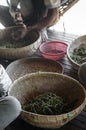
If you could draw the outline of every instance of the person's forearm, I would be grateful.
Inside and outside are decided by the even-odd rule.
[[[17,10],[17,6],[19,2],[19,0],[11,0],[9,6],[9,11],[11,15],[13,18],[14,19],[15,18],[15,14]]]
[[[58,18],[59,20],[59,11],[58,13],[57,8],[53,8],[55,9],[49,9],[48,12],[47,16],[41,20],[37,23],[29,27],[28,28],[29,31],[30,29],[33,30],[40,30],[46,27],[48,27],[52,25],[53,23],[57,21]]]

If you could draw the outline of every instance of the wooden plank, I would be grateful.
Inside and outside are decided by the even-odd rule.
[[[76,119],[75,119],[71,122],[74,126],[75,123],[75,125],[83,130],[86,130],[86,123],[82,121],[80,121]]]
[[[71,34],[68,34],[64,32],[62,33],[63,32],[58,32],[50,30],[48,30],[48,34],[49,40],[54,41],[52,40],[57,40],[68,43],[69,44],[78,37],[79,37],[79,36]]]

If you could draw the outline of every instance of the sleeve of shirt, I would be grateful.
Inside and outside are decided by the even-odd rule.
[[[15,15],[18,4],[19,4],[19,0],[10,0],[9,9],[9,11],[12,17],[15,18]]]
[[[61,0],[44,0],[44,2],[45,6],[49,9],[52,8],[56,8],[60,6],[60,4]]]

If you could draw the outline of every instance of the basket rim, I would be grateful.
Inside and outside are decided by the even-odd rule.
[[[36,75],[38,76],[39,75],[46,75],[44,74],[49,75],[54,75],[63,77],[73,81],[77,83],[78,85],[79,83],[79,85],[82,89],[85,94],[85,99],[86,97],[86,90],[82,84],[77,80],[67,75],[61,73],[47,72],[37,71],[39,72],[35,72],[28,74],[27,74],[17,79],[13,82],[13,85],[12,83],[9,89],[9,92],[7,93],[10,93],[11,87],[16,84],[16,83],[24,80],[28,78],[33,77]]]
[[[67,49],[67,56],[68,58],[72,63],[73,64],[77,65],[79,68],[80,64],[79,64],[72,59],[70,55],[69,51],[71,44],[70,44]]]
[[[40,35],[40,32],[37,31],[35,31],[35,33],[38,35],[35,41],[32,43],[24,46],[21,46],[21,47],[16,47],[17,48],[11,47],[11,48],[7,47],[5,49],[4,47],[0,47],[0,50],[7,50],[10,51],[10,50],[15,50],[15,49],[18,50],[18,49],[23,49],[25,48],[32,45],[33,44],[41,40],[41,35]],[[34,31],[33,31],[34,32]],[[15,41],[16,42],[16,41]],[[20,41],[19,42],[20,42]]]

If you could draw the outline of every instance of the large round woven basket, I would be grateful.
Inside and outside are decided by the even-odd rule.
[[[26,101],[28,100],[46,92],[52,92],[59,96],[64,97],[62,98],[67,98],[68,102],[72,104],[72,108],[69,112],[58,115],[43,115],[37,114],[30,112],[28,112],[22,109],[21,115],[22,116],[20,117],[28,123],[38,127],[47,128],[59,128],[67,123],[76,117],[82,111],[85,106],[86,102],[86,92],[83,86],[77,81],[70,77],[66,76],[62,74],[55,73],[49,72],[39,72],[35,73],[32,73],[28,75],[26,75],[14,81],[14,82],[11,86],[9,90],[9,95],[15,96],[20,102],[22,105],[28,102]]]
[[[2,46],[0,48],[0,58],[11,59],[16,59],[23,58],[29,56],[30,56],[35,53],[41,43],[41,37],[39,32],[35,31],[30,31],[32,32],[27,32],[26,36],[23,38],[28,39],[28,43],[27,43],[22,47],[23,46],[14,48],[13,47],[11,48],[7,48],[6,46],[6,48]],[[8,27],[10,28],[7,28],[0,30],[0,41],[4,41],[2,40],[7,41],[13,40],[11,34],[13,30],[13,27]],[[21,44],[20,40],[19,43],[17,40],[17,44]],[[16,45],[16,40],[15,43]]]
[[[69,61],[72,65],[74,68],[78,70],[80,66],[80,64],[74,61],[71,57],[75,48],[78,48],[81,44],[85,44],[86,46],[86,35],[82,35],[84,36],[80,36],[77,38],[68,46],[67,51],[67,56]]]

